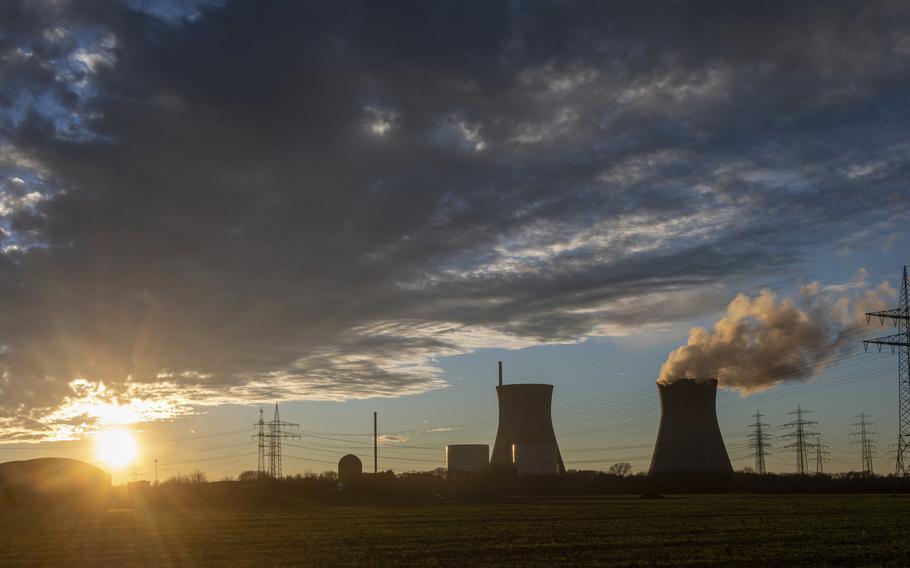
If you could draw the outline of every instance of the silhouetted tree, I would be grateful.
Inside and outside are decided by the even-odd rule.
[[[619,477],[623,477],[629,474],[632,468],[631,464],[626,462],[619,462],[609,466],[608,473],[615,475]]]
[[[198,469],[189,474],[188,478],[190,483],[197,484],[207,483],[207,477],[205,473]]]
[[[240,473],[238,477],[238,481],[247,482],[251,481],[255,481],[259,479],[258,471],[247,470]]]

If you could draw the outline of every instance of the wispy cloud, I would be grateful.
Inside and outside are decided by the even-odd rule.
[[[408,437],[404,435],[394,434],[383,434],[378,436],[378,442],[381,444],[391,444],[405,442],[408,440]]]
[[[909,200],[905,180],[910,142],[902,115],[910,74],[905,56],[909,7],[898,3],[800,3],[785,10],[767,4],[745,14],[708,5],[583,3],[540,4],[454,3],[391,11],[375,3],[45,2],[11,1],[0,23],[0,192],[0,367],[0,431],[11,436],[73,435],[112,420],[158,420],[217,404],[277,400],[391,397],[445,387],[438,359],[490,347],[519,348],[659,328],[724,308],[719,291],[731,280],[783,271],[820,246],[851,247],[885,233],[884,249],[897,250]],[[650,34],[653,21],[668,22],[665,34]],[[859,290],[858,279],[826,291]]]

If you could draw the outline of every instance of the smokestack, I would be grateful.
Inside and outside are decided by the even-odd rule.
[[[500,360],[498,363],[498,377],[499,387],[503,386],[503,370],[502,363]]]
[[[702,473],[729,474],[733,471],[717,421],[715,403],[718,381],[714,379],[678,379],[668,383],[657,383],[661,407],[660,425],[650,468],[650,474],[673,473]]]
[[[499,465],[511,465],[513,461],[513,446],[517,446],[520,453],[522,447],[527,448],[526,454],[531,451],[536,455],[548,455],[551,463],[545,464],[538,463],[539,459],[535,460],[535,468],[539,471],[549,471],[565,473],[565,467],[558,448],[551,417],[551,406],[553,386],[548,384],[517,384],[501,385],[497,387],[499,410],[499,424],[490,464]]]

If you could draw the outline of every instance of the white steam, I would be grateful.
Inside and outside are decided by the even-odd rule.
[[[778,301],[774,293],[766,288],[755,298],[740,294],[728,305],[725,316],[715,323],[713,331],[698,327],[691,328],[687,344],[671,352],[660,370],[659,382],[668,383],[681,378],[717,378],[721,387],[738,390],[742,395],[765,390],[781,382],[810,379],[817,376],[840,355],[850,348],[857,346],[864,312],[884,309],[887,304],[885,298],[896,296],[895,290],[886,283],[873,290],[865,290],[865,271],[861,270],[854,281],[858,284],[850,287],[851,295],[841,294],[847,288],[823,287],[817,282],[804,286],[799,300],[785,299]]]

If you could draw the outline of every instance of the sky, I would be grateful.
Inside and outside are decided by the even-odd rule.
[[[826,470],[859,470],[860,453],[850,434],[860,411],[872,415],[878,434],[876,469],[890,471],[896,430],[897,360],[889,354],[863,353],[861,340],[891,331],[864,322],[862,312],[892,305],[907,258],[910,154],[910,5],[898,2],[292,2],[0,0],[0,460],[55,455],[97,460],[90,447],[97,432],[126,426],[141,446],[135,467],[114,473],[115,480],[152,476],[155,459],[163,477],[199,468],[216,478],[256,467],[253,425],[262,406],[301,426],[285,450],[284,473],[330,470],[347,451],[371,462],[372,411],[379,411],[382,469],[419,470],[443,466],[445,443],[492,443],[496,427],[496,361],[504,361],[507,381],[554,384],[554,427],[568,468],[601,470],[620,460],[646,471],[660,415],[655,386],[668,355],[704,330],[672,373],[714,372],[722,377],[718,417],[735,468],[749,467],[748,426],[759,408],[775,439],[769,469],[792,472],[795,462],[784,435],[797,403],[808,410],[830,452]]]

